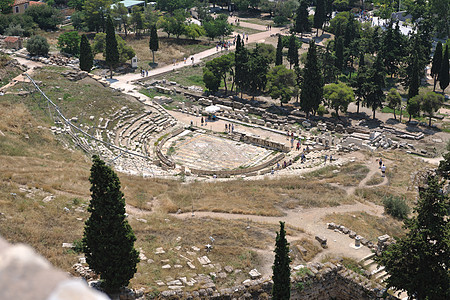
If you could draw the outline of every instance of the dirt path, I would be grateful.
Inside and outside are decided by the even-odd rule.
[[[270,217],[254,215],[230,214],[226,213],[206,212],[195,212],[193,217],[191,213],[173,214],[173,216],[181,219],[192,218],[213,218],[229,220],[248,220],[251,227],[253,222],[260,223],[277,224],[281,221],[286,222],[286,224],[304,230],[306,234],[302,234],[295,236],[288,236],[288,240],[291,241],[306,237],[313,238],[317,235],[325,237],[328,241],[328,248],[324,250],[312,260],[319,261],[324,257],[328,255],[333,256],[341,256],[350,257],[358,260],[372,253],[367,247],[362,247],[356,250],[349,245],[354,245],[354,241],[346,235],[327,229],[326,221],[322,219],[327,215],[335,213],[344,213],[362,211],[377,216],[382,216],[383,211],[383,207],[370,203],[359,203],[348,205],[343,205],[336,207],[314,208],[300,209],[284,211],[286,215],[282,217]],[[270,268],[273,258],[273,249],[259,250],[257,252],[262,255],[262,261],[270,261],[269,265],[261,266],[259,271],[264,275],[270,276],[271,272]]]

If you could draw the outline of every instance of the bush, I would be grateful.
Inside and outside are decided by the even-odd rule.
[[[277,26],[282,26],[286,25],[289,21],[287,17],[283,16],[276,16],[275,18],[274,16],[273,22],[274,20],[274,25]]]
[[[4,34],[8,36],[23,36],[24,34],[24,30],[21,26],[20,24],[15,24],[17,25],[12,24],[11,23],[7,29],[6,29]]]
[[[383,199],[383,203],[384,207],[386,213],[397,219],[401,220],[406,219],[410,211],[410,209],[406,202],[407,201],[403,198],[392,196],[388,196]]]
[[[30,55],[34,56],[38,55],[45,56],[48,54],[49,49],[49,45],[45,37],[44,37],[37,35],[32,37],[27,41],[26,49],[30,54]]]
[[[23,36],[31,36],[32,33],[36,25],[31,17],[23,14],[12,14],[6,15],[0,14],[0,34],[5,35],[8,28],[15,28],[20,25],[20,28],[24,29],[23,30]]]
[[[61,50],[61,52],[77,56],[80,54],[80,46],[81,36],[79,36],[77,31],[72,31],[70,32],[66,32],[62,34],[58,37],[58,46]]]
[[[329,112],[323,105],[319,105],[318,110],[317,108],[317,113],[319,116],[323,116],[324,114],[328,114]]]
[[[48,5],[37,5],[29,7],[24,14],[30,16],[39,27],[44,30],[53,30],[57,29],[57,25],[62,23],[63,17],[61,12],[57,9]]]

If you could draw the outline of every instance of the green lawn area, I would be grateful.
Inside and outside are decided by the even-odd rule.
[[[244,33],[249,34],[249,35],[261,32],[263,31],[251,28],[245,27],[240,26],[232,25],[232,29],[233,31],[241,34]]]

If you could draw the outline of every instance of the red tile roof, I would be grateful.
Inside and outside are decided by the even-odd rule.
[[[30,6],[35,5],[44,5],[47,3],[36,1],[29,1],[29,4]]]
[[[15,6],[18,5],[22,4],[27,3],[30,1],[28,0],[15,0],[13,5]]]
[[[19,39],[18,37],[10,36],[7,37],[3,40],[6,42],[14,43],[18,41]]]

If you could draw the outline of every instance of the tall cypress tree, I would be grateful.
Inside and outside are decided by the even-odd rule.
[[[282,53],[283,49],[282,35],[278,35],[278,39],[277,43],[276,54],[275,65],[282,65],[283,61]]]
[[[299,64],[298,53],[297,39],[295,35],[291,35],[289,39],[289,44],[288,53],[287,57],[290,64],[290,67],[291,69],[293,64],[294,66]]]
[[[139,261],[139,256],[134,247],[134,243],[136,239],[132,229],[127,220],[125,214],[125,201],[123,194],[120,190],[120,182],[115,172],[102,161],[98,156],[94,156],[89,180],[91,183],[91,200],[87,211],[91,214],[89,218],[85,223],[83,241],[83,250],[90,268],[100,275],[102,281],[102,287],[109,293],[117,293],[121,287],[128,285],[129,281],[134,275],[136,271],[136,266]]]
[[[409,76],[408,95],[408,99],[410,99],[419,94],[420,80],[419,60],[418,55],[417,53],[412,53],[413,57],[411,62],[411,66],[408,68],[410,73]]]
[[[159,50],[159,41],[157,33],[156,25],[152,25],[150,33],[149,47],[152,52],[153,58],[153,64],[155,63],[154,52]]]
[[[93,55],[90,44],[85,34],[83,34],[81,38],[80,45],[80,62],[79,62],[81,71],[82,70],[88,72],[92,69],[93,63]]]
[[[236,41],[235,62],[235,78],[236,86],[240,88],[241,94],[242,99],[243,90],[248,86],[248,66],[249,54],[247,49],[243,45],[243,40],[242,42],[239,34]]]
[[[290,299],[290,287],[291,289],[290,280],[290,265],[291,260],[289,256],[289,244],[286,239],[286,233],[284,227],[285,223],[280,221],[280,232],[277,234],[275,248],[275,258],[273,267],[273,274],[272,278],[274,283],[273,284],[272,294],[273,300],[285,300]]]
[[[366,88],[365,90],[367,80],[367,76],[366,67],[364,59],[364,53],[365,52],[361,51],[359,59],[359,63],[357,75],[353,82],[353,86],[355,89],[356,100],[357,108],[357,113],[359,113],[361,101],[365,100],[366,92]]]
[[[385,97],[382,88],[386,87],[385,86],[385,76],[384,69],[381,56],[377,56],[375,61],[371,68],[368,71],[367,77],[369,81],[365,85],[365,101],[366,105],[372,109],[373,115],[373,119],[375,119],[375,113],[377,108],[382,108],[382,104]]]
[[[301,34],[301,37],[303,37],[303,33],[308,31],[310,30],[310,26],[308,16],[308,4],[306,0],[300,0],[299,5],[297,9],[295,23],[294,27],[294,31]]]
[[[440,87],[443,91],[443,93],[449,84],[449,54],[448,45],[446,45],[442,63],[441,65],[441,69],[439,75],[439,81]]]
[[[110,70],[110,78],[112,78],[112,76],[113,68],[116,67],[119,62],[119,59],[118,44],[116,39],[114,26],[112,20],[110,16],[108,16],[106,23],[106,37],[105,56],[106,64],[109,66]]]
[[[325,0],[316,0],[316,7],[314,17],[314,27],[318,29],[317,30],[316,36],[318,36],[319,29],[322,29],[322,27],[325,21],[326,15],[326,5]]]
[[[322,100],[323,94],[323,80],[317,56],[316,46],[314,40],[310,40],[305,66],[303,72],[303,79],[301,92],[300,97],[301,106],[302,110],[306,112],[308,118],[310,112],[317,110]]]
[[[335,66],[341,73],[344,67],[344,38],[342,37],[337,37],[335,41],[335,56],[336,58],[335,62]]]
[[[432,78],[433,76],[434,82],[434,86],[433,91],[435,91],[437,81],[440,71],[442,63],[443,56],[442,58],[442,56],[443,50],[441,41],[440,43],[439,41],[436,47],[432,62],[431,73]]]

